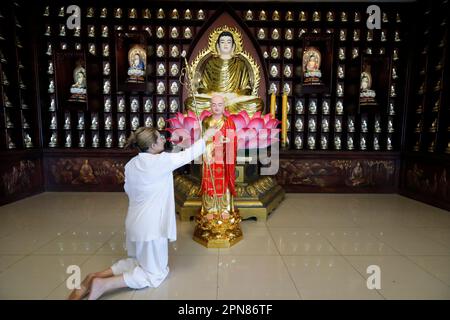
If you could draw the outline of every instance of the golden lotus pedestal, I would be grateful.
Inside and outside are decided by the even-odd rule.
[[[238,209],[242,219],[256,218],[259,221],[266,221],[270,213],[281,203],[285,196],[285,192],[277,182],[273,176],[257,176],[252,179],[248,179],[244,178],[244,166],[237,166],[236,185],[236,191],[237,195],[234,199],[234,207]],[[197,215],[201,208],[201,201],[200,190],[201,182],[200,175],[192,174],[176,175],[174,179],[175,183],[175,195],[176,211],[179,213],[181,221],[188,221]],[[250,175],[255,175],[256,171]]]
[[[236,227],[232,235],[228,235],[225,239],[224,237],[216,238],[212,235],[210,235],[206,232],[197,226],[194,232],[193,240],[208,248],[228,248],[232,246],[244,238],[240,226]]]

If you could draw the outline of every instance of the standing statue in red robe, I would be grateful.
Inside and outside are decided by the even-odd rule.
[[[206,151],[203,156],[202,177],[201,189],[202,195],[202,205],[201,210],[196,219],[197,223],[197,228],[194,235],[195,240],[209,247],[223,247],[223,243],[227,243],[231,246],[242,238],[242,233],[239,224],[241,220],[238,210],[234,208],[233,197],[236,196],[235,181],[235,171],[237,151],[237,143],[236,128],[232,119],[224,115],[224,111],[225,105],[223,97],[219,95],[214,95],[211,100],[211,110],[212,114],[204,119],[202,125],[204,131],[211,129],[218,130],[213,138],[206,142]]]

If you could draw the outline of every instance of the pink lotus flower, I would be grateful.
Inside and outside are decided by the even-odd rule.
[[[257,112],[250,118],[246,111],[242,111],[237,114],[230,114],[227,110],[223,113],[232,119],[235,124],[238,141],[238,149],[243,149],[266,148],[272,144],[279,141],[278,135],[280,130],[277,127],[280,121],[273,118],[270,112],[262,117],[261,112]],[[200,132],[199,123],[194,112],[188,111],[187,115],[178,112],[174,117],[167,120],[169,128],[165,129],[171,133],[171,141],[180,146],[187,147],[200,137]],[[199,117],[201,121],[212,113],[210,111],[204,110]]]

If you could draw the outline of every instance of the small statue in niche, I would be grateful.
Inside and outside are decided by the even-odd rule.
[[[106,130],[110,130],[112,126],[112,121],[111,116],[108,115],[105,120],[105,122],[104,126]]]
[[[139,120],[137,116],[134,116],[131,122],[131,124],[132,130],[136,130],[139,126]]]
[[[307,47],[303,55],[303,66],[304,78],[303,82],[306,84],[315,85],[322,85],[321,79],[322,75],[320,69],[321,59],[321,55],[318,49],[313,47]]]
[[[99,145],[99,140],[98,135],[96,132],[93,136],[92,141],[92,147],[97,148]]]
[[[29,134],[27,133],[26,132],[24,139],[24,143],[26,148],[33,148],[33,145],[32,140]]]
[[[56,129],[56,124],[57,126],[56,120],[56,116],[52,116],[52,120],[50,120],[50,129]]]
[[[336,150],[340,150],[341,148],[341,140],[339,136],[335,136],[334,141],[335,148]]]
[[[321,149],[324,150],[328,149],[328,141],[326,137],[327,136],[322,136],[321,139]]]
[[[118,112],[124,112],[125,110],[125,101],[123,97],[121,97],[118,104]]]
[[[108,134],[105,141],[105,147],[110,148],[112,147],[112,142],[113,142],[111,134]]]
[[[144,112],[150,112],[152,108],[152,103],[151,99],[146,99],[145,101],[144,108]]]
[[[142,45],[135,45],[128,51],[128,58],[129,62],[128,75],[129,77],[127,81],[137,83],[143,83],[145,79],[144,77],[146,69],[146,51]]]
[[[109,94],[111,89],[111,85],[109,80],[106,80],[103,87],[103,93],[105,94]]]
[[[69,100],[70,101],[79,101],[83,102],[86,101],[86,71],[81,62],[78,62],[78,63],[73,72],[73,75],[74,83],[71,87],[70,91],[72,95],[71,96]]]
[[[151,116],[147,116],[149,117],[146,117],[145,122],[145,127],[151,128],[152,126],[153,128],[153,122]]]
[[[119,141],[118,144],[119,148],[123,148],[126,142],[126,137],[124,133],[121,133],[119,137]]]
[[[49,147],[56,147],[57,145],[57,133],[55,132],[53,132],[50,138]]]
[[[372,83],[372,77],[370,71],[370,67],[366,67],[364,71],[361,73],[360,92],[360,105],[376,105],[376,98],[375,100],[376,95],[375,91],[371,89]]]
[[[110,73],[110,63],[108,62],[106,62],[103,69],[103,74],[105,75],[109,75]]]
[[[131,112],[138,112],[139,110],[139,103],[137,99],[135,98],[134,98],[131,103]]]

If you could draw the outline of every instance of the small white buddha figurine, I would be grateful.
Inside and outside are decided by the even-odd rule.
[[[175,81],[174,80],[171,84],[170,89],[170,93],[176,95],[174,94],[178,94],[179,88],[178,83]]]
[[[296,119],[295,126],[296,130],[300,132],[301,132],[305,129],[304,128],[303,122],[301,118],[297,118],[299,119]]]
[[[341,47],[340,49],[339,47],[338,54],[339,60],[345,60],[345,48]]]
[[[245,20],[249,21],[253,20],[253,12],[250,10],[248,10],[245,15]]]
[[[158,76],[164,76],[166,71],[165,67],[163,63],[160,63],[157,68],[157,72]]]
[[[64,126],[64,129],[70,129],[71,127],[71,123],[70,114],[66,114]]]
[[[56,117],[57,116],[53,115],[52,116],[49,128],[52,129],[56,129],[57,127],[57,122]]]
[[[375,136],[373,142],[373,144],[374,150],[378,150],[380,149],[379,140],[377,136]]]
[[[151,117],[152,116],[147,116],[145,120],[145,127],[149,128],[153,127],[153,121]]]
[[[175,58],[179,56],[179,51],[178,46],[175,45],[171,47],[171,49],[170,53],[171,57]]]
[[[262,28],[260,28],[257,33],[257,38],[260,40],[262,40],[266,38],[265,30]]]
[[[379,120],[378,119],[376,120],[375,121],[374,129],[376,133],[380,133],[381,132],[381,128]]]
[[[160,112],[164,112],[166,108],[166,107],[165,103],[163,99],[160,99],[158,102],[157,107],[157,111]]]
[[[99,140],[98,135],[96,132],[93,136],[92,141],[92,147],[97,148],[99,145]]]
[[[54,84],[54,80],[50,80],[48,90],[49,93],[54,93],[55,88]]]
[[[273,47],[271,51],[271,56],[273,59],[277,59],[279,57],[279,53],[277,47]]]
[[[360,140],[360,148],[361,150],[365,150],[367,149],[366,142],[365,138],[363,137],[361,137]]]
[[[288,78],[292,76],[292,70],[290,66],[288,65],[287,64],[284,68],[284,76]]]
[[[74,32],[74,37],[80,37],[81,35],[81,28],[79,27],[75,27]]]
[[[110,63],[108,62],[107,61],[104,65],[103,72],[104,75],[110,75]]]
[[[105,130],[110,130],[112,126],[112,120],[111,116],[107,115],[109,116],[106,116],[104,126]]]
[[[389,115],[395,115],[394,103],[392,102],[390,102],[389,105]]]
[[[104,112],[110,112],[111,110],[111,101],[110,97],[107,97],[104,102]]]
[[[353,138],[352,137],[348,137],[347,140],[347,149],[349,150],[353,150],[354,148]]]
[[[393,133],[395,131],[394,128],[393,122],[392,119],[389,119],[388,122],[388,131],[389,133]]]
[[[24,142],[25,147],[28,148],[33,148],[33,145],[31,137],[30,137],[29,133],[25,133]]]
[[[51,98],[49,109],[49,111],[55,111],[56,109],[55,99],[53,98]]]
[[[308,128],[310,132],[315,132],[316,130],[316,122],[314,118],[310,118],[312,119],[309,119],[308,124]]]
[[[187,39],[191,39],[192,37],[192,32],[190,28],[188,27],[187,26],[184,30],[184,38]]]
[[[341,148],[341,140],[339,136],[335,136],[334,141],[334,145],[336,150],[340,150]]]
[[[312,114],[316,114],[317,112],[317,105],[315,100],[311,100],[309,104],[309,113]]]
[[[93,115],[91,121],[91,127],[89,128],[96,130],[98,127],[98,119],[97,115]]]
[[[335,121],[335,130],[336,132],[340,132],[342,131],[342,127],[341,120],[338,118],[336,118]]]
[[[95,44],[89,44],[89,53],[93,55],[96,55],[96,49]]]
[[[144,107],[144,112],[150,112],[152,108],[152,102],[150,98],[149,98],[145,100]]]
[[[313,149],[315,149],[315,137],[313,136],[308,136],[308,148],[312,150]]]
[[[175,39],[178,38],[179,34],[178,29],[175,27],[174,26],[171,30],[171,34],[170,32],[171,38]]]
[[[172,76],[177,76],[179,72],[179,69],[177,64],[175,63],[171,65],[170,71]]]
[[[52,55],[52,45],[50,44],[48,44],[46,54],[50,56]]]
[[[79,114],[78,121],[77,129],[84,129],[84,124],[85,126],[84,120],[84,116],[81,114],[80,116]]]
[[[339,65],[338,68],[338,77],[339,79],[343,79],[344,77],[344,67],[343,65]]]
[[[324,150],[328,149],[328,140],[326,136],[322,136],[321,139],[321,149]]]
[[[352,120],[351,117],[348,121],[348,131],[350,132],[354,132],[355,130],[353,118]]]
[[[125,118],[124,116],[120,116],[118,123],[118,126],[119,130],[124,130],[125,128]]]
[[[303,114],[304,112],[304,106],[302,100],[298,100],[296,103],[296,112],[299,114]]]
[[[79,140],[78,147],[83,148],[85,147],[85,135],[83,131],[80,135]]]
[[[324,115],[328,115],[330,111],[329,102],[326,100],[325,99],[322,103],[322,112]]]
[[[303,147],[303,140],[301,136],[302,135],[297,135],[294,141],[294,142],[296,149],[302,149]]]
[[[368,128],[367,121],[366,119],[363,119],[361,123],[361,131],[364,132],[368,132]]]
[[[178,111],[178,103],[176,99],[172,99],[169,106],[170,112],[174,113]]]
[[[55,132],[53,132],[50,138],[49,147],[56,147],[57,145],[57,133]]]
[[[134,97],[131,103],[131,112],[138,112],[139,110],[139,103],[137,99],[135,98]]]
[[[137,116],[135,116],[132,118],[131,125],[132,130],[136,130],[139,126],[139,120]]]
[[[165,87],[164,83],[160,81],[159,83],[158,81],[157,89],[157,93],[160,94],[164,94],[165,92]]]
[[[337,84],[337,88],[336,92],[338,97],[342,97],[344,95],[343,88],[343,84],[339,83]]]
[[[124,112],[125,110],[125,101],[123,97],[121,97],[118,104],[118,112]]]
[[[391,137],[388,137],[387,140],[387,150],[391,150],[393,149]]]
[[[61,36],[65,36],[66,34],[65,26],[63,25],[60,26],[60,31],[59,35]]]
[[[112,141],[112,136],[109,132],[106,137],[105,143],[105,147],[107,148],[111,148],[112,147],[113,139]]]
[[[93,26],[89,26],[88,37],[95,37],[95,27]]]
[[[329,130],[329,125],[328,120],[329,119],[326,118],[322,119],[322,132],[328,132]]]
[[[287,59],[292,59],[292,49],[288,47],[288,48],[285,49],[284,53],[284,57]]]
[[[107,38],[108,36],[108,26],[103,26],[102,29],[102,37],[103,37]]]
[[[356,59],[359,55],[359,49],[357,48],[353,48],[352,51],[352,59]]]
[[[339,33],[339,37],[340,41],[346,41],[347,33],[345,29],[340,29]]]
[[[392,84],[390,88],[390,97],[395,97],[397,96],[396,91],[395,84]]]
[[[111,89],[110,82],[111,81],[107,80],[104,82],[103,91],[104,94],[109,94]]]
[[[270,75],[273,77],[277,77],[278,75],[278,69],[276,65],[272,65],[270,71]]]
[[[119,148],[123,148],[126,142],[126,138],[124,133],[121,133],[119,137],[119,141],[118,144]]]
[[[103,47],[103,56],[105,57],[109,57],[109,46],[108,44],[104,44]]]
[[[165,122],[164,117],[160,116],[157,121],[157,126],[158,130],[163,130],[165,127]]]
[[[164,34],[164,29],[162,27],[158,27],[156,32],[157,38],[161,39],[164,38],[165,32]]]
[[[157,53],[157,57],[162,58],[160,57],[164,57],[165,51],[164,52],[164,47],[161,45],[160,44],[157,48],[156,53]]]
[[[54,73],[53,62],[49,62],[47,73],[49,74],[53,74]]]

